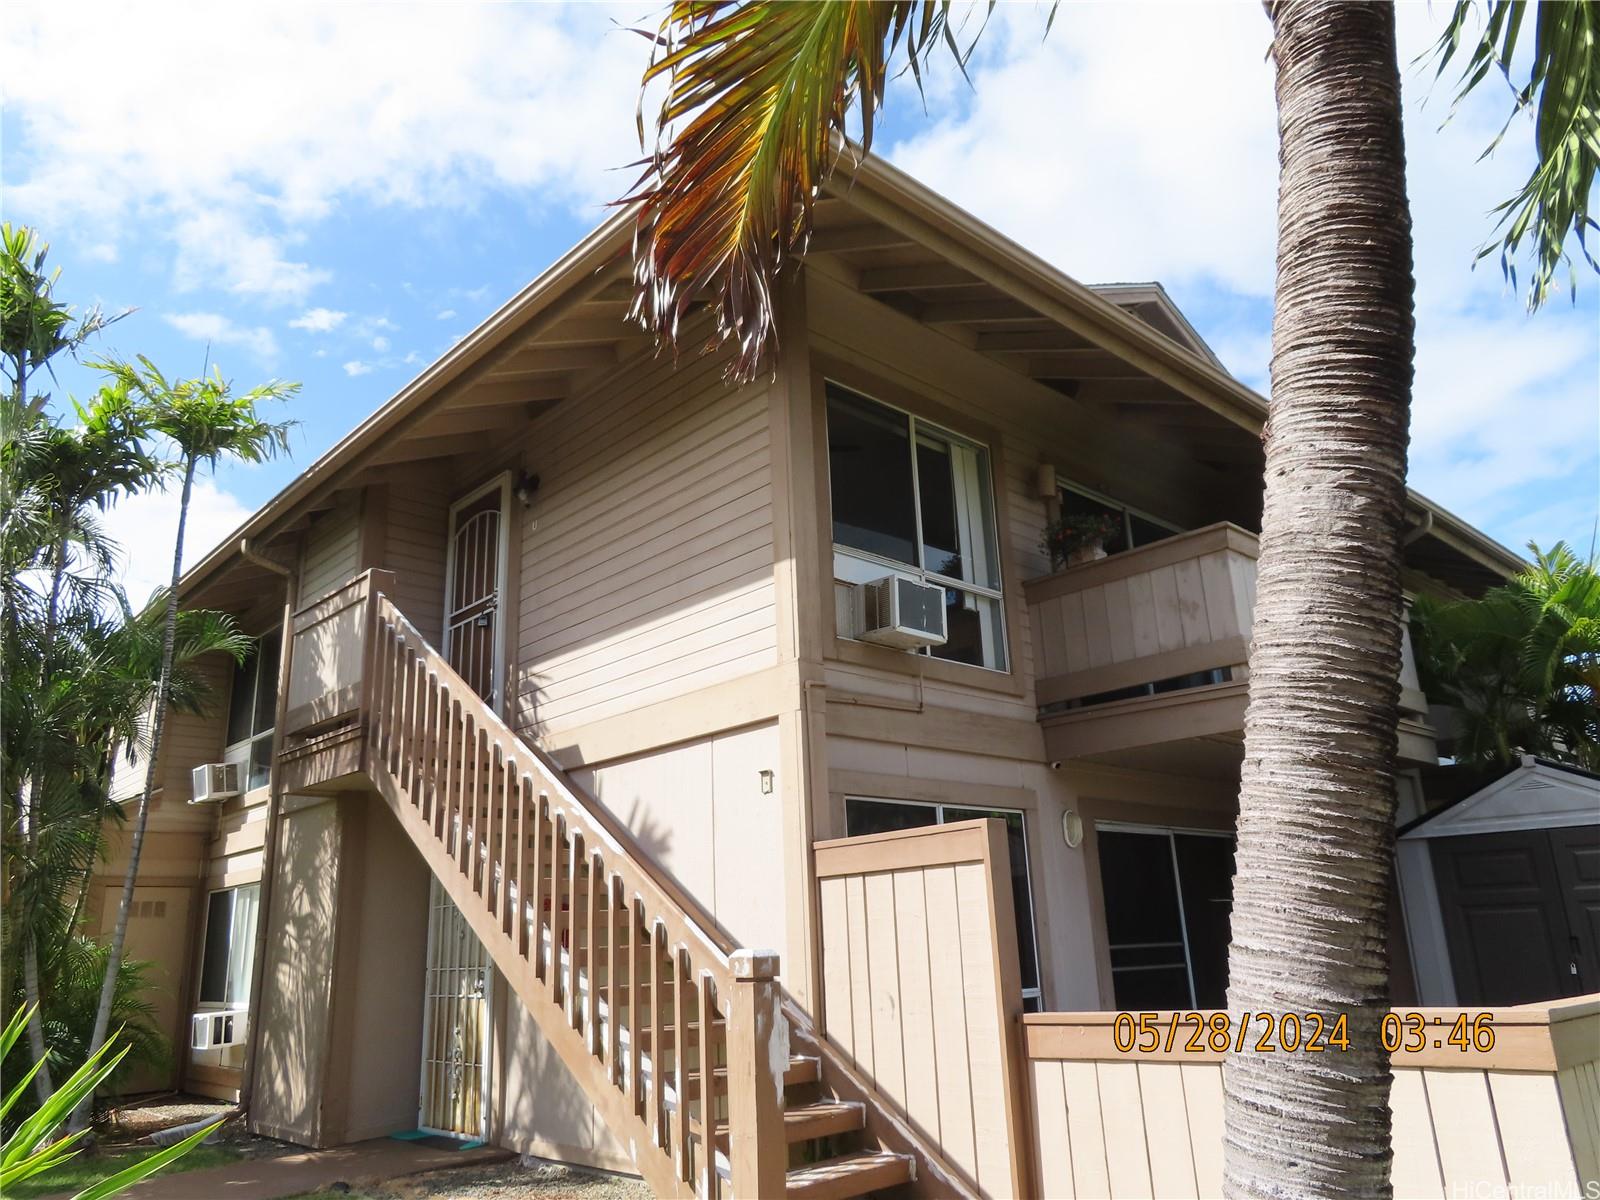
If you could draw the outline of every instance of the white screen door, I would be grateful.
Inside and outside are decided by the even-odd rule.
[[[481,1140],[487,1136],[492,969],[486,951],[436,878],[431,881],[419,1126],[427,1131]],[[444,654],[453,669],[497,712],[501,707],[504,656],[503,603],[508,562],[508,520],[509,476],[502,476],[462,498],[451,506],[444,611]]]
[[[486,951],[436,878],[431,883],[419,1123],[421,1129],[451,1136],[481,1140],[487,1137],[491,970]]]

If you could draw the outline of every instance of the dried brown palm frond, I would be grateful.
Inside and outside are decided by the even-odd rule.
[[[928,49],[941,43],[963,61],[949,22],[950,0],[752,0],[677,0],[660,23],[643,86],[665,82],[666,92],[655,120],[655,143],[639,188],[622,203],[637,203],[634,317],[666,344],[675,345],[686,310],[696,299],[709,298],[717,308],[716,342],[736,341],[730,376],[745,381],[762,371],[775,330],[773,288],[782,266],[805,247],[817,192],[833,165],[851,106],[860,101],[862,147],[869,146],[888,75],[900,50],[919,81]],[[642,99],[639,126],[642,147],[646,132]]]

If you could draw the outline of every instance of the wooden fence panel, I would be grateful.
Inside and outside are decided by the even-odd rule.
[[[1025,1085],[1019,1073],[1018,1022],[1021,1006],[1009,869],[1003,822],[982,820],[816,844],[821,915],[824,1028],[830,1041],[847,1055],[909,1124],[940,1145],[946,1158],[987,1197],[1026,1194],[1026,1130],[1020,1122]]]

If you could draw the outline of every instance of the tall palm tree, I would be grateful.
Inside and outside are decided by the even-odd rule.
[[[288,432],[293,422],[272,422],[259,415],[258,407],[269,402],[285,400],[298,391],[298,385],[273,381],[237,396],[218,372],[198,378],[170,381],[142,355],[136,364],[114,361],[95,363],[137,399],[149,430],[171,443],[175,452],[174,472],[181,481],[178,516],[169,585],[161,602],[164,612],[160,666],[151,717],[144,786],[135,817],[125,875],[89,1050],[91,1056],[105,1044],[156,779],[165,721],[172,696],[173,666],[178,625],[178,596],[188,512],[198,471],[203,467],[213,469],[221,459],[250,463],[265,461],[288,449]],[[73,1130],[85,1127],[93,1104],[90,1096],[73,1116]]]
[[[1393,13],[1389,5],[1268,0],[1280,128],[1279,252],[1261,549],[1241,796],[1228,1007],[1240,1011],[1348,1013],[1351,1053],[1342,1056],[1233,1054],[1226,1067],[1226,1186],[1235,1195],[1380,1195],[1389,1192],[1389,1067],[1377,1034],[1387,991],[1386,907],[1391,872],[1401,632],[1400,550],[1413,344],[1411,243]],[[855,104],[867,145],[895,56],[902,51],[917,77],[934,46],[960,53],[940,0],[814,2],[677,0],[662,20],[644,83],[666,85],[646,177],[637,195],[636,315],[664,341],[674,340],[688,305],[708,293],[716,300],[719,338],[736,343],[732,376],[748,379],[763,369],[775,326],[775,277],[804,250],[814,201]],[[1540,5],[1533,79],[1513,103],[1539,107],[1539,169],[1507,210],[1506,253],[1535,237],[1535,280],[1548,284],[1569,231],[1585,229],[1600,127],[1600,5]],[[1468,89],[1511,60],[1524,5],[1495,1],[1482,39],[1466,40],[1465,3],[1439,45],[1440,66],[1466,55]]]

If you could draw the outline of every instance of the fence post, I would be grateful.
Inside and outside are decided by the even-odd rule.
[[[732,981],[727,1024],[728,1104],[732,1195],[739,1198],[781,1197],[785,1191],[788,1153],[783,1121],[783,1079],[789,1059],[787,1020],[782,1015],[777,973],[780,957],[773,951],[738,950],[729,957]]]

